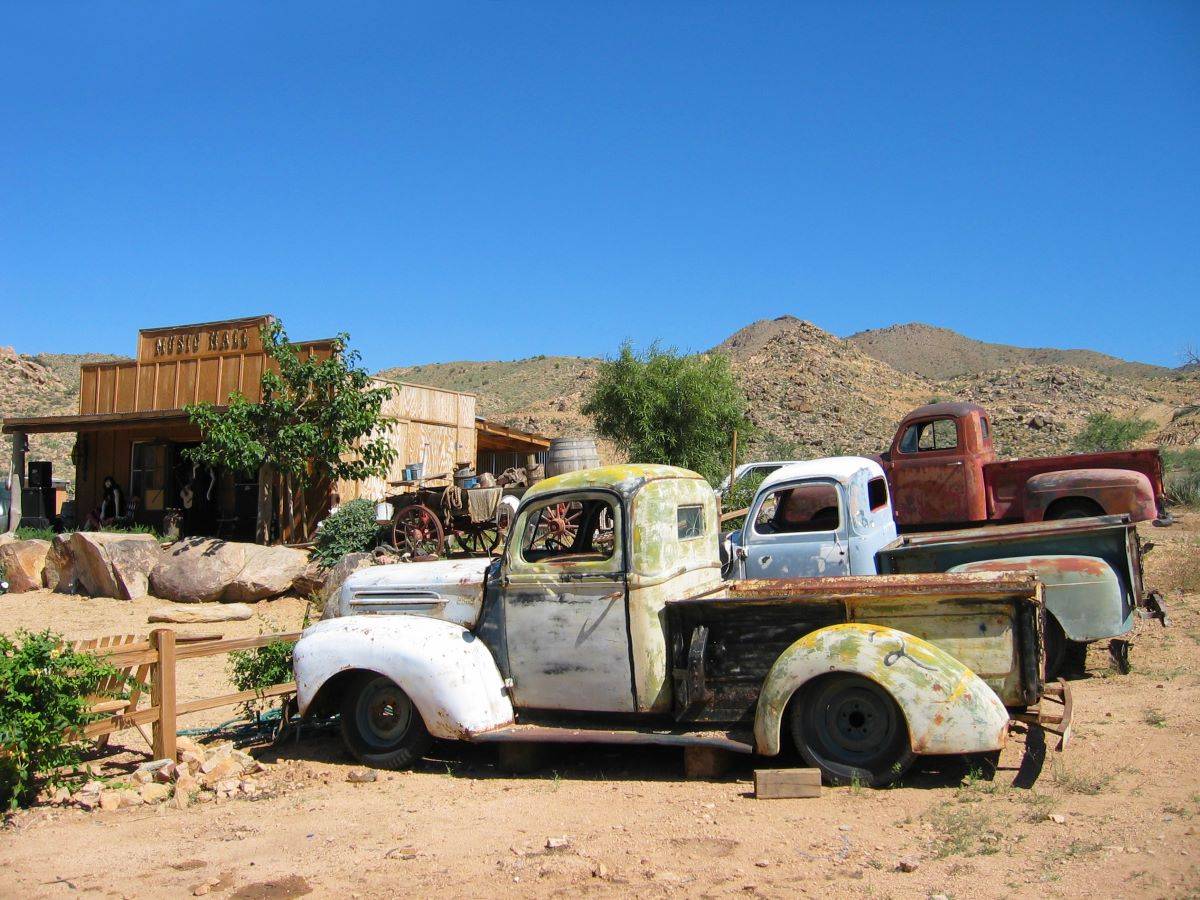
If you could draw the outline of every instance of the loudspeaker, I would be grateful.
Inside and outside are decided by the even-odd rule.
[[[28,464],[28,481],[27,486],[30,488],[48,488],[51,486],[52,474],[52,463],[49,461],[30,461]]]

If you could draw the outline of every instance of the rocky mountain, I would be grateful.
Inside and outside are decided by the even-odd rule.
[[[979,341],[950,330],[921,323],[909,323],[858,332],[846,339],[869,355],[901,371],[936,380],[1027,365],[1040,366],[1066,365],[1126,377],[1158,377],[1172,374],[1174,370],[1147,364],[1128,361],[1089,350],[1022,347]]]

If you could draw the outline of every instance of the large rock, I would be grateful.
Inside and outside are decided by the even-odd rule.
[[[68,533],[55,535],[46,558],[43,573],[43,585],[51,591],[67,594],[76,593],[76,578],[74,556],[71,547],[72,534]]]
[[[165,599],[184,603],[210,602],[219,600],[246,564],[246,549],[248,545],[209,538],[188,538],[173,545],[164,552],[150,576],[152,594]]]
[[[293,581],[292,590],[301,597],[308,598],[315,594],[322,596],[327,570],[323,568],[316,561],[310,561],[303,570]]]
[[[9,593],[20,593],[40,589],[42,585],[42,577],[45,560],[50,548],[50,541],[35,540],[15,540],[0,544],[0,567],[5,571],[5,579],[9,584]]]
[[[111,532],[76,532],[71,536],[70,549],[74,559],[77,585],[83,592],[93,596],[102,596],[130,600],[147,595],[149,576],[158,562],[162,552],[154,535]]]
[[[147,618],[149,623],[176,623],[180,624],[207,623],[248,620],[252,615],[252,610],[249,606],[239,603],[221,603],[211,604],[197,604],[177,605],[160,607],[152,611]]]
[[[362,552],[349,554],[343,558],[327,572],[322,590],[323,609],[321,620],[336,617],[340,589],[348,577],[354,572],[374,565],[376,561],[373,553]]]
[[[227,601],[254,602],[283,594],[291,589],[293,583],[304,571],[308,563],[308,554],[304,551],[286,547],[272,546],[246,545],[246,563],[223,594],[222,599]]]

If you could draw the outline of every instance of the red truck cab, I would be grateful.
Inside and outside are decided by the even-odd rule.
[[[902,419],[889,449],[878,458],[888,477],[897,525],[903,528],[994,522],[1033,521],[1108,514],[1128,514],[1134,522],[1153,519],[1169,521],[1163,500],[1162,463],[1157,450],[1135,450],[1001,461],[996,458],[987,410],[971,402],[946,402],[919,407]]]

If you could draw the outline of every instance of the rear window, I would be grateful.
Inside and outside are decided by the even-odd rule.
[[[986,442],[989,438],[990,434],[990,428],[988,419],[985,417],[980,417],[980,427],[982,440]]]
[[[868,499],[871,512],[877,511],[885,506],[888,502],[888,495],[886,479],[882,477],[869,479],[868,486]]]
[[[702,505],[690,505],[677,507],[678,540],[687,540],[702,537],[704,533],[704,511]]]
[[[835,531],[840,528],[840,507],[837,487],[830,483],[812,483],[789,487],[784,487],[772,492],[763,502],[755,518],[754,531],[760,534],[796,533]]]

